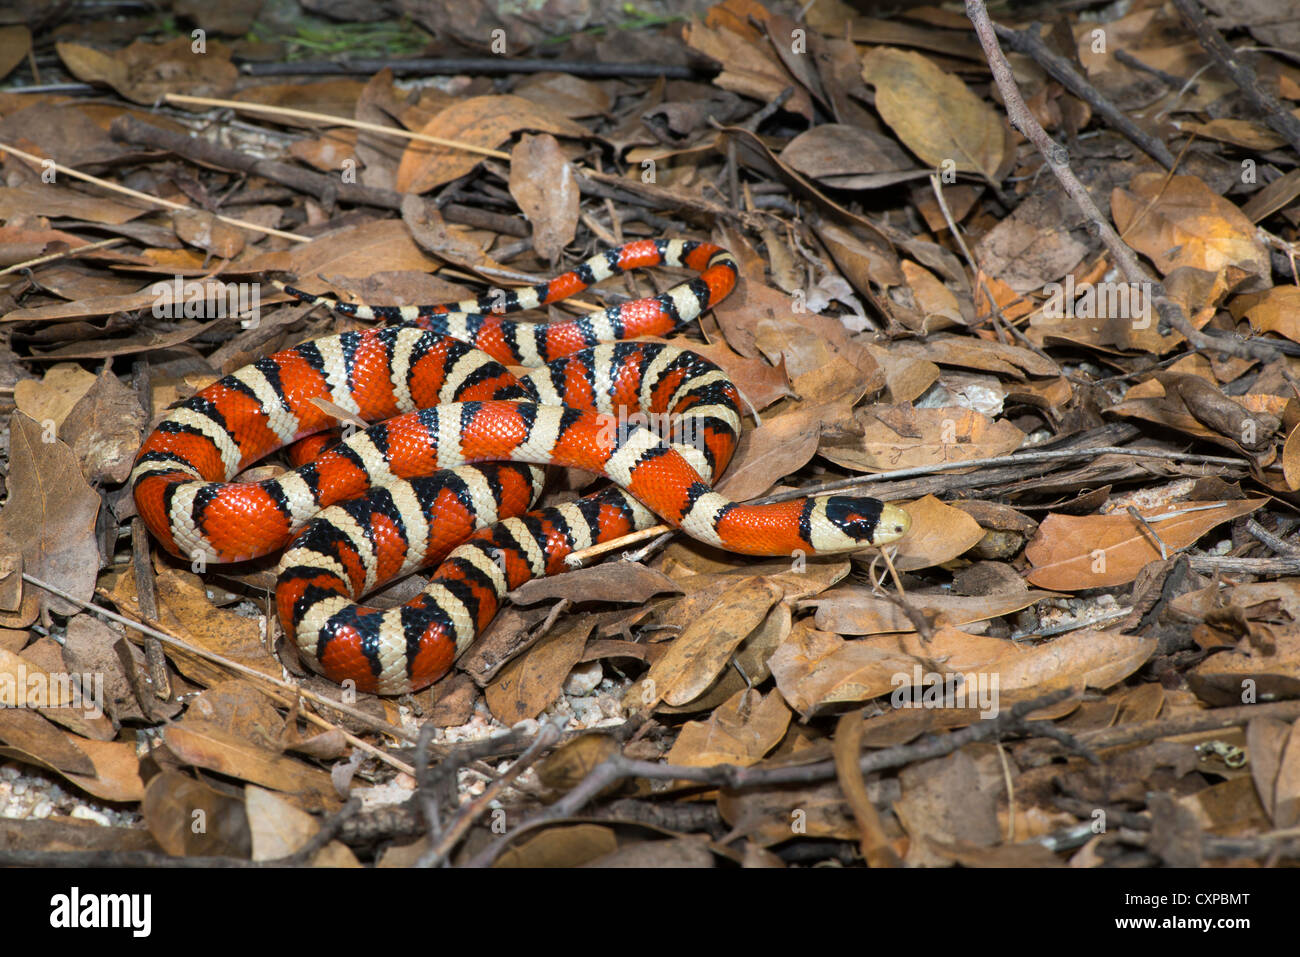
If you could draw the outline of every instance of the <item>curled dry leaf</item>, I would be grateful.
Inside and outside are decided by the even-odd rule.
[[[1300,631],[1273,632],[1272,650],[1249,647],[1216,652],[1196,666],[1188,675],[1188,684],[1197,697],[1215,707],[1239,705],[1244,690],[1249,689],[1260,700],[1282,700],[1300,695]]]
[[[254,745],[232,734],[211,726],[205,721],[188,718],[168,726],[163,734],[163,742],[174,758],[182,764],[202,768],[289,794],[305,808],[316,811],[336,808],[339,802],[328,774],[302,762]]]
[[[818,629],[843,635],[867,635],[915,631],[914,623],[895,602],[878,596],[869,588],[849,585],[800,603],[800,607],[815,608],[815,624]],[[1058,593],[1022,588],[1009,588],[992,595],[964,596],[943,592],[932,594],[908,590],[907,601],[909,606],[949,626],[959,626],[1011,614]]]
[[[775,99],[787,87],[792,85],[790,75],[771,51],[726,28],[713,28],[699,22],[692,22],[684,29],[683,38],[689,46],[722,64],[723,69],[714,82],[721,88],[765,102]],[[795,84],[793,94],[785,105],[787,109],[812,119],[812,103],[806,91]]]
[[[0,743],[37,759],[42,763],[62,773],[69,772],[93,776],[96,768],[88,755],[73,742],[82,740],[67,734],[35,711],[24,706],[15,707],[7,706],[0,708]],[[24,670],[38,671],[29,665]]]
[[[1283,448],[1282,461],[1284,475],[1287,486],[1293,491],[1300,489],[1300,423],[1288,434]]]
[[[248,859],[252,848],[247,815],[242,801],[217,791],[179,771],[164,770],[149,781],[141,806],[146,825],[156,841],[169,854],[175,856],[230,856]]]
[[[611,827],[592,824],[551,826],[533,837],[524,839],[504,852],[495,862],[494,868],[550,868],[582,866],[616,852],[620,841]]]
[[[91,387],[69,412],[59,431],[60,435],[71,447],[87,479],[96,483],[123,483],[129,477],[136,452],[140,446],[147,417],[134,390],[126,387],[107,364]]]
[[[566,626],[555,629],[546,635],[531,648],[505,666],[485,689],[485,699],[494,716],[509,727],[525,719],[534,718],[560,697],[566,678],[580,659],[587,640],[595,624],[589,616],[570,620]]]
[[[177,236],[184,242],[214,256],[226,259],[232,259],[244,250],[245,242],[244,230],[217,219],[212,213],[202,210],[178,210],[173,213],[173,225]]]
[[[829,123],[812,127],[792,140],[780,154],[780,159],[795,170],[828,186],[843,189],[869,189],[882,187],[929,174],[930,170],[918,170],[914,161],[888,137],[852,126]]]
[[[797,623],[790,635],[772,655],[768,663],[778,688],[788,704],[806,720],[835,706],[869,700],[888,693],[895,687],[894,677],[899,674],[910,675],[917,660],[910,655],[873,647],[861,641],[846,641],[837,635],[817,630],[806,621]]]
[[[1279,285],[1271,288],[1253,297],[1247,296],[1240,297],[1254,303],[1239,314],[1249,321],[1251,328],[1257,332],[1273,332],[1300,343],[1300,287],[1292,285]],[[1234,300],[1233,314],[1238,315],[1239,311]]]
[[[56,44],[57,52],[71,73],[84,82],[108,84],[129,100],[151,106],[168,93],[183,93],[196,96],[219,97],[231,91],[238,76],[238,70],[230,61],[229,49],[217,41],[206,41],[201,51],[194,48],[196,41],[186,34],[162,45],[140,40],[111,54],[77,44],[62,42]],[[193,107],[204,111],[208,107]]]
[[[533,246],[539,257],[551,263],[556,262],[561,252],[574,238],[578,221],[580,195],[572,167],[554,137],[543,134],[536,136],[523,136],[512,152],[509,190],[531,225]]]

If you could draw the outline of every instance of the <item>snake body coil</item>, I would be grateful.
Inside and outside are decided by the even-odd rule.
[[[908,531],[907,513],[871,498],[839,496],[746,506],[721,497],[709,484],[728,465],[740,433],[739,393],[720,368],[694,353],[664,344],[617,341],[678,330],[730,293],[736,278],[735,260],[717,245],[690,241],[653,239],[616,248],[541,286],[449,306],[385,307],[346,304],[280,286],[302,300],[323,302],[343,313],[399,324],[326,337],[264,358],[219,380],[173,409],[145,440],[131,478],[138,512],[162,545],[173,554],[216,562],[241,561],[286,548],[280,564],[277,604],[282,623],[307,661],[333,680],[385,695],[415,690],[436,681],[492,618],[506,592],[530,578],[562,571],[566,554],[664,520],[702,542],[753,555],[836,553],[894,541]],[[627,303],[573,321],[549,324],[515,322],[486,311],[510,312],[558,301],[623,270],[656,265],[685,266],[700,275],[660,295]],[[270,452],[339,425],[317,398],[377,425],[356,433],[281,476],[255,483],[231,482],[235,475]],[[607,476],[617,485],[577,501],[532,512],[547,464],[570,466]],[[402,607],[382,611],[357,604],[358,597],[416,568],[439,563],[424,592]],[[638,414],[673,423],[668,436],[636,422]],[[518,378],[504,364],[532,366],[532,373]]]

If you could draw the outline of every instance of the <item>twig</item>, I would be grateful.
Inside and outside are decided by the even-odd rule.
[[[468,829],[487,809],[489,804],[512,782],[535,762],[542,751],[556,743],[561,735],[560,725],[554,721],[548,721],[525,750],[508,769],[484,789],[483,793],[462,806],[438,841],[419,859],[418,866],[423,867],[437,866],[444,862]]]
[[[1145,72],[1158,78],[1174,91],[1182,88],[1186,81],[1181,77],[1147,64],[1138,59],[1126,50],[1117,49],[1114,54],[1117,61],[1134,69]]]
[[[1025,103],[1010,67],[998,44],[995,30],[982,0],[966,0],[966,11],[975,28],[1012,123],[1039,151],[1067,194],[1073,199],[1128,281],[1145,285],[1150,290],[1163,328],[1172,326],[1198,350],[1212,349],[1231,356],[1266,360],[1276,358],[1279,351],[1261,341],[1246,342],[1205,335],[1193,327],[1187,319],[1181,306],[1167,297],[1163,285],[1154,279],[1139,262],[1136,256],[1101,213],[1083,184],[1070,168],[1067,151],[1053,140],[1037,121]]]
[[[1146,531],[1154,541],[1159,550],[1162,562],[1168,559],[1168,547],[1158,533],[1133,505],[1126,506],[1127,513],[1138,523],[1140,527]]]
[[[357,709],[215,653],[192,645],[157,627],[146,624],[84,600],[24,572],[22,579],[48,592],[77,605],[85,610],[121,624],[132,630],[153,636],[165,644],[257,680],[263,681],[291,694],[303,697],[347,715],[382,733],[404,740],[414,742],[417,737],[413,732],[377,719]]]
[[[628,778],[671,781],[689,781],[734,790],[790,784],[807,784],[832,779],[838,774],[834,759],[805,765],[779,767],[720,765],[705,767],[673,765],[630,759],[618,752],[601,763],[561,799],[527,819],[511,834],[497,839],[469,862],[469,866],[488,867],[518,835],[546,823],[574,815],[613,783]],[[948,755],[970,742],[995,739],[1014,733],[1050,737],[1096,763],[1096,757],[1066,732],[1047,721],[1026,721],[1026,715],[1066,699],[1073,689],[1065,688],[1032,700],[1021,702],[991,718],[940,736],[928,735],[914,742],[864,754],[858,764],[863,774]]]
[[[1300,700],[1284,701],[1222,708],[1164,719],[1080,733],[1078,739],[1080,743],[1095,751],[1132,743],[1244,725],[1254,719],[1267,717],[1289,722],[1300,716]]]
[[[1300,556],[1279,556],[1259,558],[1243,558],[1227,556],[1189,555],[1189,561],[1192,569],[1199,572],[1217,572],[1242,575],[1300,575]]]
[[[200,105],[253,113],[309,120],[328,126],[345,126],[380,134],[418,141],[483,156],[509,161],[510,154],[497,150],[393,127],[389,127],[339,116],[251,102],[173,94],[167,94],[163,97],[167,102],[184,105]]]
[[[65,258],[72,258],[86,252],[109,247],[128,241],[123,237],[115,237],[109,239],[91,243],[38,257],[33,259],[11,265],[0,270],[0,276],[6,275]]]
[[[1043,40],[1036,22],[1023,30],[1016,30],[996,24],[994,28],[998,37],[1011,49],[1029,56],[1071,93],[1083,100],[1109,125],[1140,148],[1167,169],[1174,169],[1175,158],[1161,141],[1142,129],[1093,86],[1068,60],[1050,49]]]
[[[1265,123],[1290,143],[1293,150],[1300,152],[1300,122],[1270,94],[1260,87],[1254,70],[1241,59],[1209,22],[1196,0],[1172,0],[1182,17],[1195,33],[1202,47],[1240,89],[1248,101],[1264,115]]]
[[[564,60],[544,58],[512,58],[493,56],[487,57],[453,58],[347,59],[341,61],[243,62],[239,67],[241,73],[251,76],[336,75],[372,75],[387,68],[396,76],[413,75],[494,75],[557,72],[593,78],[650,78],[689,79],[709,75],[709,70],[669,63],[631,62],[604,63],[591,60]]]
[[[154,205],[182,211],[205,212],[200,209],[149,195],[73,169],[0,142],[0,151],[13,155],[39,168],[46,164],[58,173],[96,185],[104,189],[132,197]],[[240,228],[297,242],[309,242],[310,238],[264,226],[260,224],[214,213],[210,213],[215,219]]]
[[[1246,521],[1246,530],[1278,555],[1294,557],[1300,557],[1300,546],[1285,541],[1274,535],[1252,518]]]

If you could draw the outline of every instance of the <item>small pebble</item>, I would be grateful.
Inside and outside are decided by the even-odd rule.
[[[588,695],[598,688],[604,676],[604,670],[601,662],[597,660],[576,665],[572,670],[564,683],[563,692],[568,695],[583,696]]]
[[[73,818],[90,821],[105,827],[112,826],[112,823],[107,815],[87,807],[79,805],[70,811],[70,816]]]

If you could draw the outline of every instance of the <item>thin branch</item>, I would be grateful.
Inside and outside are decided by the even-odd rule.
[[[399,739],[415,742],[418,738],[413,732],[380,720],[357,709],[220,655],[192,645],[168,632],[86,601],[24,572],[22,576],[24,580],[85,610],[123,625],[132,630],[155,637],[164,644],[209,661],[251,678],[268,683],[288,693],[306,698],[360,721],[372,729]],[[410,774],[414,769],[405,768]],[[327,723],[330,728],[336,727]]]
[[[497,839],[469,862],[469,866],[487,867],[523,832],[556,820],[573,816],[611,785],[628,778],[668,781],[688,781],[734,790],[788,784],[810,784],[835,778],[838,772],[834,759],[805,765],[775,767],[765,766],[743,767],[725,764],[703,767],[673,765],[626,758],[620,751],[603,761],[561,799],[527,819],[513,833]],[[1065,688],[1032,700],[1021,702],[991,718],[944,735],[928,735],[914,742],[868,753],[857,762],[863,775],[951,754],[970,742],[994,739],[1011,734],[1050,737],[1095,763],[1097,758],[1065,731],[1046,721],[1028,721],[1025,716],[1069,697],[1073,689]]]
[[[1195,33],[1200,44],[1215,62],[1241,90],[1245,97],[1263,116],[1266,123],[1289,143],[1294,151],[1300,152],[1300,121],[1275,98],[1260,86],[1254,70],[1238,56],[1238,51],[1232,49],[1208,20],[1196,0],[1171,0],[1179,13]]]
[[[173,94],[165,94],[164,101],[181,105],[199,105],[267,115],[314,121],[323,125],[335,127],[341,126],[354,128],[373,133],[398,137],[497,159],[510,160],[510,154],[469,143],[431,136],[395,127],[389,127],[339,116],[251,102]]]
[[[96,185],[106,190],[126,195],[150,204],[175,210],[193,212],[206,212],[200,209],[150,195],[70,168],[51,160],[31,154],[0,142],[0,151],[13,155],[39,168],[43,168],[46,164],[60,174]],[[297,242],[311,242],[310,238],[264,226],[260,224],[215,213],[210,213],[215,219],[240,228]]]
[[[996,24],[994,28],[998,36],[1012,50],[1029,56],[1067,90],[1088,104],[1105,122],[1132,142],[1167,169],[1174,169],[1175,158],[1161,141],[1142,129],[1091,84],[1067,59],[1048,48],[1039,31],[1039,25],[1034,23],[1024,30],[1016,30]]]

